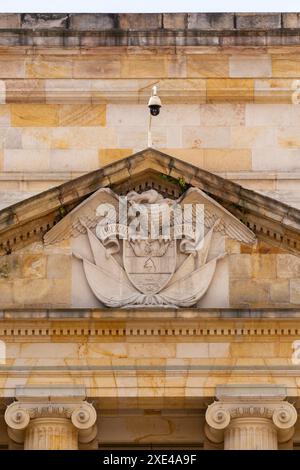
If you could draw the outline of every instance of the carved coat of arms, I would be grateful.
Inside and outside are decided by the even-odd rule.
[[[226,254],[221,249],[219,253],[210,254],[213,236],[218,233],[244,243],[251,244],[255,242],[255,235],[233,215],[198,188],[192,188],[176,201],[165,198],[155,190],[146,191],[141,194],[132,191],[125,197],[120,197],[106,187],[96,192],[67,215],[45,235],[44,240],[46,244],[54,243],[70,237],[85,234],[88,238],[94,263],[77,252],[72,254],[82,260],[84,272],[88,283],[95,296],[107,307],[152,307],[158,306],[187,307],[195,305],[206,292],[212,281],[218,260]]]

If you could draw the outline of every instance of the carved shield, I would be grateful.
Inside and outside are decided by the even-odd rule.
[[[146,240],[123,240],[123,257],[124,267],[129,278],[133,285],[142,293],[148,295],[153,295],[161,291],[167,284],[173,275],[176,267],[176,240],[154,240],[148,239]]]

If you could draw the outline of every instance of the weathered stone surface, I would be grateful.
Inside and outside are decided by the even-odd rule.
[[[138,13],[136,14],[119,14],[119,24],[121,29],[128,30],[145,30],[158,29],[162,27],[162,14],[151,13],[146,15]]]
[[[11,122],[12,126],[21,127],[33,126],[37,127],[44,126],[55,126],[59,124],[59,120],[58,107],[54,105],[32,104],[34,105],[26,104],[11,104]]]
[[[230,303],[233,307],[234,305],[255,306],[260,306],[264,305],[269,304],[270,292],[270,282],[263,280],[233,280],[230,284]]]
[[[209,78],[212,77],[225,77],[229,75],[229,57],[225,55],[218,56],[207,54],[192,54],[187,56],[187,76],[192,78],[193,77]]]
[[[45,85],[43,80],[35,79],[25,79],[21,81],[19,80],[5,80],[6,92],[6,103],[22,103],[26,102],[35,103],[45,103]]]
[[[13,282],[8,282],[8,281],[4,279],[0,279],[0,303],[1,307],[5,306],[6,305],[12,306],[13,304]]]
[[[96,60],[76,60],[73,65],[73,69],[72,73],[74,78],[120,78],[121,67],[120,60],[116,57],[107,57],[107,59],[103,58]]]
[[[284,55],[277,54],[272,56],[272,73],[273,77],[283,78],[286,77],[298,78],[300,71],[300,59],[298,54]]]
[[[251,151],[246,149],[208,149],[204,149],[204,163],[203,161],[204,168],[214,172],[225,171],[234,171],[251,170],[252,164],[251,155]]]
[[[106,121],[106,105],[65,105],[60,107],[59,108],[59,126],[104,126]]]
[[[104,166],[113,162],[119,159],[125,158],[133,153],[132,149],[128,149],[124,148],[120,149],[111,148],[113,149],[104,148],[99,151],[99,166]]]
[[[68,15],[59,13],[60,14],[50,13],[52,14],[42,13],[44,14],[36,13],[33,14],[27,13],[22,17],[22,28],[43,29],[66,29],[67,23]]]
[[[187,13],[177,13],[176,15],[168,13],[165,13],[161,16],[163,16],[163,28],[166,29],[177,30],[182,29],[186,29],[187,25]]]
[[[189,13],[188,16],[188,29],[209,30],[229,30],[234,28],[234,13]]]
[[[5,171],[15,171],[19,172],[24,171],[34,171],[45,170],[49,169],[49,154],[47,150],[41,150],[33,149],[29,150],[19,149],[6,149],[4,152],[4,160],[3,167]]]
[[[51,170],[66,171],[89,171],[99,168],[98,158],[98,154],[97,150],[93,149],[77,150],[79,149],[56,149],[50,151],[49,158],[49,166]]]
[[[229,257],[229,275],[231,279],[250,279],[252,276],[252,270],[251,255],[243,254],[231,254]]]
[[[272,279],[276,278],[276,256],[268,254],[267,255],[261,254],[254,254],[251,256],[252,268],[252,274],[254,279]]]
[[[0,80],[0,103],[1,105],[6,103],[6,98],[7,100],[6,93],[6,84],[4,80]]]
[[[48,279],[59,279],[70,278],[71,274],[71,257],[67,255],[55,254],[50,254],[47,258],[47,269],[46,271]]]
[[[52,304],[54,297],[57,305],[70,305],[70,284],[69,280],[62,279],[50,281],[46,279],[21,279],[19,280],[15,280],[13,284],[14,298],[14,303],[21,305],[33,305],[40,306],[44,305],[46,306]]]
[[[293,88],[293,79],[279,79],[259,79],[255,80],[254,97],[254,102],[259,104],[260,103],[276,103],[289,104],[291,103]]]
[[[69,28],[76,31],[82,31],[99,30],[103,31],[118,28],[119,26],[119,19],[117,14],[85,13],[86,14],[71,14],[69,20]]]
[[[243,126],[245,123],[245,105],[241,104],[212,104],[201,106],[200,111],[200,124],[208,126]]]
[[[289,281],[287,280],[276,281],[272,282],[270,288],[270,302],[290,304],[290,290]]]
[[[254,29],[259,29],[263,30],[276,29],[281,27],[281,13],[270,13],[262,14],[264,13],[259,14],[255,13],[236,13],[236,25],[237,29],[245,29],[249,30]]]
[[[167,69],[167,61],[165,57],[150,57],[142,55],[137,55],[133,56],[122,57],[121,64],[121,78],[165,78],[168,76]]]
[[[21,14],[16,13],[4,14],[6,13],[1,13],[0,16],[0,29],[12,29],[19,28],[21,23]]]
[[[227,127],[223,127],[219,126],[215,128],[207,126],[184,126],[182,129],[182,143],[184,147],[191,148],[224,148],[229,147],[230,141],[230,129]],[[173,131],[176,133],[176,130]]]
[[[25,78],[25,65],[24,60],[17,59],[13,58],[9,59],[1,57],[0,62],[0,78],[11,78],[16,79]]]
[[[254,96],[254,83],[252,79],[207,79],[207,103],[216,102],[227,102],[225,101],[233,102],[235,101],[239,103],[249,102],[253,102]]]
[[[279,254],[277,257],[277,274],[279,278],[296,278],[300,277],[300,260],[297,256],[286,254]]]
[[[27,60],[26,63],[26,78],[37,79],[45,78],[43,79],[52,78],[60,79],[67,78],[71,78],[73,71],[73,65],[71,60],[62,59],[60,60],[45,60],[41,59]]]
[[[300,304],[300,280],[298,279],[293,279],[291,280],[290,281],[290,302],[293,304]]]
[[[272,69],[271,58],[269,55],[255,55],[251,56],[245,54],[233,56],[229,57],[229,73],[230,77],[270,77],[272,73]]]
[[[300,13],[282,13],[282,17],[283,25],[284,28],[300,28]]]
[[[32,254],[27,254],[23,255],[22,260],[22,277],[27,278],[46,278],[46,263],[47,259],[45,255],[39,254],[34,254],[30,253]]]

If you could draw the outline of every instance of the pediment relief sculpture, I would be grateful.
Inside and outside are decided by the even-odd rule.
[[[43,237],[45,244],[56,243],[68,238],[83,235],[87,237],[93,257],[93,262],[86,258],[79,250],[73,251],[73,256],[81,260],[85,276],[90,288],[99,301],[108,307],[189,307],[195,305],[208,289],[214,276],[218,261],[226,254],[221,246],[217,253],[211,250],[212,241],[214,236],[229,237],[242,243],[255,244],[256,238],[252,231],[218,203],[198,188],[191,188],[176,200],[165,198],[157,191],[153,189],[139,193],[131,191],[125,196],[119,196],[107,188],[101,188],[69,213]]]

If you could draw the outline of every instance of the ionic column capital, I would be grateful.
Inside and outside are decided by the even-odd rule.
[[[79,442],[86,443],[91,442],[96,436],[97,432],[95,424],[97,417],[96,411],[92,404],[85,401],[70,403],[48,403],[21,401],[15,401],[7,407],[5,414],[5,420],[8,427],[8,433],[11,439],[19,443],[24,442],[26,430],[30,424],[31,426],[40,419],[42,418],[44,422],[52,422],[56,419],[64,419],[70,421],[78,433],[78,438]]]
[[[293,405],[279,397],[271,397],[233,396],[231,397],[227,396],[209,405],[206,412],[206,425],[205,430],[207,438],[212,442],[219,443],[224,440],[224,431],[228,437],[233,429],[249,429],[255,425],[258,433],[258,428],[264,429],[261,434],[267,433],[277,436],[276,440],[281,443],[287,441],[293,436],[294,426],[297,420],[297,412]],[[269,443],[272,440],[270,436]]]

